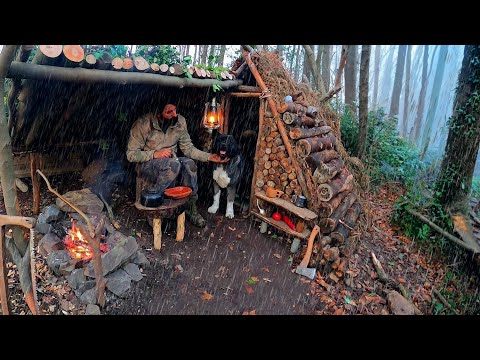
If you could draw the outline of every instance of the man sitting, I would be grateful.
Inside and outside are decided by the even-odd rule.
[[[128,161],[140,163],[140,176],[152,183],[151,192],[162,193],[173,184],[180,174],[182,181],[182,185],[192,188],[192,195],[187,203],[186,214],[192,224],[199,227],[204,227],[207,223],[196,208],[196,202],[198,198],[197,168],[194,160],[205,162],[226,163],[229,159],[221,159],[219,155],[201,151],[194,146],[188,132],[186,120],[182,115],[177,114],[177,110],[175,104],[166,104],[161,113],[149,113],[136,120],[131,129],[126,153]],[[176,157],[177,147],[181,150],[186,157]]]

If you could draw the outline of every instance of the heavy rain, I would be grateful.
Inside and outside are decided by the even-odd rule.
[[[0,46],[0,69],[4,101],[0,113],[0,171],[1,185],[0,276],[1,314],[90,315],[479,315],[480,218],[479,109],[480,46],[470,45],[5,45]]]

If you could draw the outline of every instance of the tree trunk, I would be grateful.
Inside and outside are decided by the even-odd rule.
[[[406,65],[405,84],[404,107],[403,114],[403,118],[401,130],[401,134],[405,139],[407,134],[408,118],[409,95],[410,85],[411,60],[411,55],[412,45],[408,45],[406,59]]]
[[[379,79],[380,59],[380,55],[381,45],[375,45],[375,53],[374,74],[374,80],[373,95],[373,99],[372,104],[375,108],[377,105],[378,89]]]
[[[311,71],[312,67],[309,63],[308,56],[305,49],[305,45],[302,45],[303,49],[304,49],[303,58],[303,69],[302,78],[309,80],[306,82],[309,83],[312,74]],[[309,44],[311,50],[312,49],[310,45]]]
[[[426,94],[428,82],[428,78],[427,74],[428,68],[428,45],[424,45],[424,50],[422,72],[422,80],[417,111],[413,127],[413,131],[410,132],[410,140],[416,143],[419,136],[423,116],[425,101]]]
[[[309,67],[309,74],[311,73],[313,76],[314,81],[316,89],[319,91],[322,96],[325,94],[325,89],[321,75],[319,69],[316,65],[315,56],[312,49],[310,45],[303,45],[303,47],[305,51],[305,60],[309,62],[304,62],[304,68],[306,65],[308,69]],[[305,74],[305,68],[304,70],[304,76]]]
[[[357,51],[357,45],[349,45],[347,52],[347,60],[345,68],[345,105],[350,108],[352,114],[356,115],[355,103],[357,99],[356,73]]]
[[[436,193],[439,193],[438,198],[442,205],[455,211],[465,211],[472,184],[472,178],[479,147],[480,135],[480,85],[480,45],[465,45],[464,57],[460,71],[453,109],[453,114],[450,120],[448,137],[439,177],[436,184]]]
[[[423,132],[422,141],[421,154],[421,158],[424,159],[426,151],[430,142],[432,127],[438,105],[438,101],[445,71],[446,60],[448,52],[448,45],[441,45],[438,59],[433,83],[432,88],[428,110],[425,122],[425,128]]]
[[[207,61],[207,59],[208,45],[204,45],[201,49],[202,49],[201,51],[200,60],[200,64],[206,65]]]
[[[368,103],[369,81],[369,68],[371,45],[362,45],[361,58],[360,72],[359,103],[359,130],[357,150],[357,157],[362,159],[365,151],[366,141],[367,135],[368,113]]]
[[[324,45],[322,59],[322,76],[325,89],[329,89],[330,87],[330,76],[331,56],[331,45]]]
[[[218,66],[224,66],[224,60],[226,48],[226,45],[220,45],[220,50],[218,58],[218,63],[217,61]]]
[[[0,102],[0,178],[5,209],[8,215],[18,216],[16,205],[17,199],[16,195],[15,180],[13,162],[13,156],[10,136],[8,132],[8,126],[5,114],[4,100]],[[5,76],[15,55],[17,47],[16,45],[4,45],[0,57],[0,99],[4,99],[5,93]],[[28,274],[30,270],[27,268],[31,262],[21,262],[16,264],[21,274],[20,279],[22,289],[26,295],[31,289],[31,281],[28,276],[22,276],[22,274]],[[17,249],[23,258],[26,253],[28,242],[24,241],[23,232],[19,227],[13,227],[14,242]],[[21,269],[22,264],[27,267]]]
[[[403,74],[405,65],[405,58],[407,45],[400,45],[398,51],[396,68],[394,82],[393,90],[392,91],[391,104],[389,113],[389,117],[393,117],[398,115],[399,109],[399,105],[400,95],[402,87]]]
[[[300,74],[300,54],[301,46],[299,45],[297,49],[296,56],[295,73],[294,72],[295,76],[294,77],[296,82],[300,81],[299,80]]]

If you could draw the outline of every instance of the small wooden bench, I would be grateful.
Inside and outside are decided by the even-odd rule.
[[[141,193],[143,189],[148,183],[142,178],[137,176],[136,181],[136,196],[135,207],[139,210],[145,213],[146,216],[153,216],[153,225],[154,247],[157,251],[161,249],[161,243],[162,235],[161,226],[163,218],[168,218],[177,217],[177,224],[176,241],[183,241],[185,232],[185,205],[190,196],[180,199],[170,199],[166,198],[161,206],[153,208],[143,206],[140,202]]]

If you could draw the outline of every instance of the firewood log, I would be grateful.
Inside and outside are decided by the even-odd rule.
[[[318,215],[321,218],[330,216],[340,204],[346,196],[350,193],[351,189],[350,190],[346,190],[338,194],[329,201],[327,202],[322,202],[319,204]],[[353,183],[352,185],[352,190],[353,188]]]
[[[113,58],[111,54],[105,51],[104,51],[100,57],[101,58],[97,59],[97,69],[104,70],[110,70],[112,66],[112,64]]]
[[[152,73],[158,74],[160,71],[160,65],[156,63],[151,63],[149,69],[146,70],[147,72]]]
[[[83,68],[92,69],[96,67],[97,60],[93,54],[87,54],[85,57],[85,58],[81,65]]]
[[[331,161],[331,160],[339,158],[340,156],[337,151],[333,150],[325,150],[321,151],[312,153],[304,159],[312,171],[318,167],[323,163],[325,163]]]
[[[62,65],[66,67],[76,67],[80,65],[80,64],[84,59],[84,52],[83,48],[79,45],[64,45],[63,48],[63,54],[65,58],[65,60]]]
[[[116,57],[112,60],[111,64],[113,69],[119,71],[123,69],[123,60],[121,58],[117,57]]]
[[[277,111],[282,114],[286,112],[289,112],[295,114],[305,114],[307,110],[307,107],[297,103],[292,102],[286,103],[282,103],[281,102],[277,108]]]
[[[179,76],[183,74],[184,73],[183,69],[181,65],[177,63],[175,63],[170,67],[174,69],[172,75],[177,76]],[[203,77],[204,79],[206,76],[206,72]]]
[[[344,199],[331,215],[327,218],[323,218],[319,220],[319,226],[323,234],[332,232],[337,226],[340,219],[343,219],[347,211],[352,205],[355,201],[357,197],[355,192],[350,192]]]
[[[40,52],[44,55],[49,58],[57,58],[62,53],[63,47],[62,45],[40,45],[39,48]]]
[[[130,58],[125,58],[123,63],[123,67],[122,67],[124,71],[129,71],[133,70],[134,65],[134,61]]]
[[[351,230],[355,227],[356,222],[361,211],[361,205],[357,200],[346,212],[344,220],[339,222],[336,228],[330,235],[331,238],[339,244],[344,244],[345,240],[347,239],[349,235]]]
[[[138,56],[134,58],[134,68],[137,70],[135,71],[143,72],[150,68],[150,64],[142,57],[140,56]]]
[[[320,163],[320,164],[313,173],[312,176],[313,179],[316,184],[320,184],[328,182],[331,179],[343,168],[344,164],[343,160],[341,158],[337,158],[327,162]]]
[[[322,150],[333,149],[336,143],[336,139],[332,134],[327,134],[327,136],[317,136],[298,140],[296,149],[298,156],[305,157],[313,153],[318,152]]]
[[[305,115],[299,116],[298,115],[296,116],[291,124],[292,126],[303,127],[312,127],[316,126],[316,120],[306,114]]]
[[[341,172],[335,176],[332,180],[324,184],[320,184],[317,188],[317,193],[319,200],[324,201],[328,201],[334,196],[340,192],[344,191],[351,181],[353,183],[353,175],[349,174],[348,170],[344,167]]]
[[[167,64],[161,64],[160,67],[160,71],[159,69],[160,74],[165,75],[168,73],[169,67]]]
[[[321,126],[323,127],[304,128],[300,128],[296,127],[291,130],[290,130],[289,134],[290,138],[296,140],[321,135],[328,133],[333,130],[332,129],[332,128],[328,126]]]

